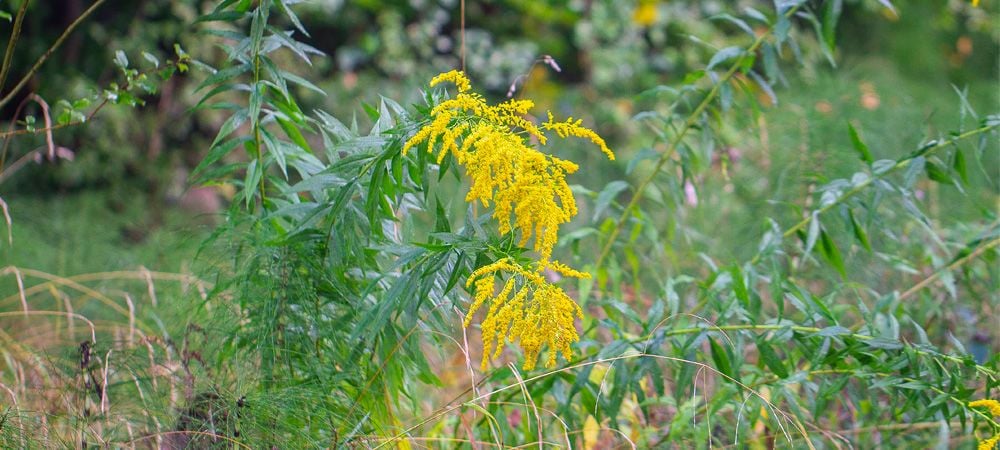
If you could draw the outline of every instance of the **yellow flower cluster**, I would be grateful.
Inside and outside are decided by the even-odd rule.
[[[970,408],[983,407],[987,409],[993,417],[1000,417],[1000,401],[989,399],[983,399],[970,402],[968,405]],[[1000,442],[1000,433],[995,433],[992,437],[980,441],[978,445],[978,450],[994,450]]]
[[[490,304],[488,312],[481,325],[482,337],[484,345],[481,367],[485,371],[489,360],[499,357],[506,341],[517,342],[525,355],[524,371],[533,369],[544,344],[549,348],[546,367],[555,366],[557,352],[569,359],[572,353],[570,345],[579,340],[574,324],[574,316],[582,318],[582,309],[561,288],[546,281],[540,273],[528,270],[508,259],[502,259],[478,269],[471,274],[466,285],[469,289],[475,285],[475,295],[473,303],[466,316],[464,326],[469,327],[473,314],[489,300]],[[553,261],[549,267],[564,275],[581,278],[590,276]],[[496,280],[504,271],[510,274],[499,293],[494,296]]]
[[[585,138],[595,143],[611,160],[615,157],[604,140],[593,131],[582,126],[580,120],[555,121],[551,113],[541,128],[523,117],[534,104],[529,100],[510,100],[498,105],[489,105],[481,95],[471,92],[469,80],[460,71],[451,71],[432,78],[430,86],[449,81],[457,86],[458,94],[434,107],[430,114],[432,120],[404,144],[403,155],[422,142],[431,153],[440,141],[437,159],[439,163],[449,154],[454,156],[458,164],[464,167],[471,181],[471,188],[465,200],[469,202],[479,201],[488,208],[493,202],[500,233],[507,233],[516,230],[520,235],[520,245],[525,245],[534,237],[534,250],[540,254],[540,269],[546,268],[557,240],[559,226],[570,221],[577,212],[577,206],[564,177],[578,169],[576,164],[539,151],[530,144],[531,138],[545,146],[549,140],[543,131],[554,131],[561,139],[572,136]]]
[[[439,164],[450,154],[470,178],[470,189],[466,197],[467,202],[479,201],[487,208],[492,204],[499,231],[504,234],[514,232],[519,234],[522,247],[534,238],[533,248],[539,255],[539,261],[529,269],[508,259],[503,259],[478,269],[468,278],[467,287],[474,288],[474,300],[464,322],[468,328],[474,313],[489,301],[490,305],[481,325],[484,347],[482,364],[484,371],[489,360],[497,358],[507,342],[517,342],[524,352],[526,370],[533,369],[544,345],[550,349],[546,366],[554,366],[558,352],[568,359],[571,354],[570,345],[579,339],[574,324],[574,316],[581,316],[582,310],[561,288],[545,280],[541,271],[548,269],[569,277],[589,278],[589,274],[578,272],[550,258],[557,241],[559,228],[577,214],[577,206],[565,176],[578,170],[577,164],[540,152],[531,142],[546,146],[549,139],[545,132],[553,132],[561,138],[578,137],[590,140],[612,160],[615,156],[601,137],[572,118],[558,123],[550,112],[547,121],[538,125],[524,117],[534,105],[531,100],[511,100],[495,105],[489,105],[482,96],[471,91],[471,84],[462,71],[452,71],[435,76],[430,83],[432,87],[446,82],[455,84],[458,92],[455,97],[441,102],[430,111],[430,121],[405,143],[402,150],[404,155],[416,146],[424,144],[428,152],[435,152]],[[498,278],[503,281],[503,272],[508,274],[501,290],[494,296]]]

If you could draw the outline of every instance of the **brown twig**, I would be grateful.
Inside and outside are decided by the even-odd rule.
[[[945,273],[953,270],[980,256],[984,252],[1000,245],[1000,238],[997,238],[977,248],[969,254],[956,260],[947,266],[940,269],[907,290],[899,296],[899,300],[904,300],[912,296],[932,283]]]
[[[466,72],[466,56],[465,33],[466,26],[465,23],[465,0],[460,0],[460,50],[461,68],[462,72]]]
[[[15,18],[9,41],[4,56],[2,67],[0,67],[0,89],[1,91],[11,66],[14,50],[19,37],[27,7],[31,0],[23,0]]]
[[[48,59],[70,34],[88,17],[100,6],[107,0],[97,0],[85,11],[70,24],[50,47],[38,58],[35,63],[13,88],[0,101],[0,108],[8,103],[27,83],[30,79]]]

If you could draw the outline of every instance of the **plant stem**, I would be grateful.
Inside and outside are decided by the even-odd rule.
[[[702,101],[688,117],[667,148],[658,159],[652,171],[637,187],[632,197],[613,227],[607,240],[594,264],[595,269],[599,269],[609,254],[626,221],[631,217],[632,210],[636,207],[644,191],[651,183],[682,142],[688,131],[699,121],[701,116],[718,95],[721,89],[739,70],[748,56],[753,54],[766,40],[773,32],[775,27],[773,26],[764,33],[760,35],[718,80]],[[798,5],[791,8],[783,14],[786,19],[792,16],[802,5]]]
[[[88,17],[107,0],[97,0],[68,26],[52,45],[43,53],[29,70],[11,90],[7,95],[0,99],[0,107],[2,107],[10,101],[27,83],[31,78],[71,33]]]
[[[910,297],[929,285],[945,273],[953,270],[976,258],[986,251],[991,249],[1000,245],[1000,238],[997,238],[977,248],[969,254],[938,270],[903,293],[898,298],[900,301]]]
[[[0,93],[8,75],[12,60],[15,46],[18,41],[25,13],[30,0],[23,0],[21,5],[17,12],[13,25],[7,48],[4,54],[3,62],[0,68]]]

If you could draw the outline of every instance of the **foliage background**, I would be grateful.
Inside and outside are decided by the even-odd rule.
[[[5,324],[3,381],[16,397],[47,414],[19,413],[4,402],[4,423],[48,417],[93,442],[133,440],[151,430],[201,430],[220,413],[211,433],[228,436],[240,431],[247,443],[323,446],[365,436],[391,436],[422,418],[433,417],[414,436],[523,444],[539,434],[556,441],[564,423],[570,440],[584,446],[641,445],[686,446],[733,443],[737,436],[795,448],[803,444],[779,439],[780,422],[760,404],[731,402],[741,391],[705,366],[746,381],[797,415],[843,433],[855,445],[972,445],[965,411],[933,394],[911,393],[936,388],[967,398],[996,397],[996,251],[987,249],[977,260],[942,278],[945,284],[901,301],[890,297],[996,238],[997,157],[995,136],[964,149],[968,175],[960,175],[953,152],[937,162],[964,186],[900,179],[929,221],[896,202],[877,215],[835,209],[822,232],[839,245],[843,269],[818,250],[789,256],[792,272],[774,273],[744,263],[758,257],[768,217],[788,227],[821,202],[822,189],[863,169],[845,124],[852,123],[876,160],[904,158],[928,140],[966,129],[996,111],[999,32],[995,2],[920,2],[887,8],[879,1],[845,1],[835,33],[838,48],[828,57],[806,22],[795,24],[802,58],[785,60],[774,106],[760,90],[718,115],[707,147],[694,147],[656,181],[637,218],[646,228],[630,227],[595,281],[567,288],[589,313],[582,324],[581,360],[623,359],[564,370],[519,388],[517,365],[489,372],[479,389],[515,387],[481,406],[463,396],[462,413],[432,414],[470,384],[463,360],[427,351],[425,345],[463,339],[457,313],[407,311],[356,372],[343,369],[360,357],[349,346],[359,337],[335,325],[363,320],[347,313],[318,328],[294,330],[337,305],[343,280],[327,279],[352,267],[385,267],[386,261],[338,261],[308,241],[272,245],[277,236],[250,217],[218,207],[206,217],[181,208],[188,173],[203,159],[227,117],[225,109],[192,109],[207,89],[196,89],[208,74],[200,70],[164,81],[142,108],[106,108],[89,124],[57,132],[58,143],[74,151],[73,162],[30,165],[0,185],[12,213],[14,243],[0,248],[6,265],[68,276],[123,269],[131,272],[88,279],[99,292],[127,293],[148,303],[134,317],[94,303],[87,291],[41,285],[31,309],[61,309],[56,299],[80,297],[79,313],[108,324],[101,352],[122,351],[121,367],[150,393],[140,407],[121,400],[109,412],[84,386],[94,368],[80,368],[77,335],[47,337],[40,329],[69,323],[13,321]],[[518,75],[529,74],[518,91],[561,115],[580,117],[605,137],[620,156],[614,166],[581,145],[558,150],[584,167],[574,180],[583,205],[579,220],[563,233],[562,254],[581,267],[593,262],[609,226],[649,170],[650,152],[664,148],[653,125],[638,112],[666,113],[663,86],[678,87],[724,47],[748,43],[738,23],[710,17],[726,12],[742,18],[747,6],[773,12],[770,2],[623,2],[618,1],[467,2],[466,66],[477,87],[501,100]],[[375,2],[316,1],[293,6],[309,36],[294,36],[325,55],[302,65],[291,52],[275,53],[275,63],[316,84],[325,94],[294,88],[300,110],[321,109],[363,131],[380,122],[360,104],[380,106],[383,96],[404,105],[419,105],[427,78],[460,65],[460,14],[457,0]],[[147,1],[105,5],[67,41],[29,83],[48,102],[84,97],[120,79],[114,52],[121,49],[139,66],[144,51],[168,60],[176,42],[199,62],[224,68],[226,54],[208,28],[239,30],[246,23],[196,23],[216,2]],[[17,79],[86,5],[81,0],[30,3],[10,78]],[[778,311],[742,313],[729,303],[747,298],[773,305],[773,277],[785,279],[797,296],[803,316],[789,319],[815,332],[762,334],[732,330],[724,335],[703,324],[770,326]],[[62,402],[43,399],[22,374],[28,354],[48,360],[37,369],[47,383],[63,380]],[[440,207],[457,236],[466,208],[457,195],[428,197],[420,190],[398,194],[424,195],[428,212]],[[6,271],[3,311],[20,311],[18,274]],[[11,139],[9,153],[16,156],[45,145],[43,135]],[[317,343],[316,333],[337,344],[315,359],[296,357]],[[116,346],[137,327],[149,336],[145,349]],[[819,381],[802,378],[813,365],[850,375]],[[395,341],[411,330],[428,336],[396,355]],[[442,222],[431,213],[413,218],[413,229],[426,231]],[[328,304],[255,303],[276,294]],[[863,219],[873,251],[865,251],[850,221]],[[225,213],[222,238],[194,254]],[[141,266],[185,276],[155,282]],[[228,203],[240,182],[224,182],[216,195]],[[553,412],[536,428],[528,403]],[[768,344],[791,368],[765,363]],[[923,357],[938,350],[961,360],[959,365]],[[883,336],[894,342],[869,347],[857,335]],[[275,13],[272,24],[279,30],[295,27],[288,16]],[[533,61],[546,53],[559,63],[561,73]],[[837,349],[826,361],[808,360],[826,345]],[[654,359],[634,357],[653,344],[664,346]],[[984,382],[967,355],[995,374]],[[0,109],[3,119],[10,122],[19,98]],[[229,91],[221,99],[245,105],[246,95]],[[458,183],[444,181],[434,190],[462,192]],[[266,359],[285,361],[287,370],[266,369]],[[931,347],[896,348],[895,342],[925,342]],[[907,384],[924,379],[951,380],[945,385]],[[324,434],[322,421],[336,424],[339,435]],[[856,364],[835,365],[837,356],[852,355]],[[451,293],[455,306],[467,305],[461,294]],[[446,267],[474,264],[445,258]],[[733,285],[745,273],[743,292]],[[714,414],[723,425],[702,422]],[[16,430],[0,439],[24,438]]]

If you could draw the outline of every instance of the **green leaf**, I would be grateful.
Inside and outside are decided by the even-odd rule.
[[[729,356],[725,349],[715,340],[715,339],[709,338],[711,350],[711,355],[717,369],[723,374],[729,377],[733,380],[739,381],[738,374],[734,370]]]
[[[848,208],[848,213],[851,223],[853,232],[855,237],[859,242],[868,252],[872,252],[872,248],[869,241],[867,234],[864,229],[862,225],[857,221],[852,211]]]
[[[613,199],[621,192],[628,188],[628,182],[617,180],[607,184],[598,195],[594,208],[593,222],[597,220],[600,216],[607,208]]]
[[[128,59],[125,53],[121,50],[117,50],[115,53],[114,62],[116,66],[123,69],[127,68],[129,63]]]
[[[820,233],[821,250],[826,258],[835,268],[845,281],[847,278],[846,268],[838,248],[835,243],[826,231],[823,229]]]
[[[310,36],[306,29],[302,24],[296,14],[290,8],[286,6],[284,1],[277,1],[278,8],[289,18],[295,28],[307,37],[311,37]]]
[[[244,63],[235,66],[231,66],[217,71],[213,74],[205,79],[195,90],[196,92],[206,87],[221,83],[234,78],[251,70],[252,65],[248,63]]]
[[[240,110],[235,113],[226,120],[221,127],[216,137],[211,145],[212,148],[219,142],[228,136],[243,124],[247,119],[247,114],[246,110]]]
[[[728,60],[742,56],[745,52],[743,48],[736,46],[731,46],[719,50],[710,60],[705,70],[710,70],[722,63]]]
[[[964,154],[960,148],[956,148],[952,165],[953,170],[958,174],[963,183],[967,185],[969,184],[967,166]]]
[[[253,200],[256,196],[257,189],[262,179],[262,173],[260,161],[255,159],[248,164],[243,191],[245,199],[245,207],[249,209]]]
[[[732,279],[734,293],[736,297],[744,307],[750,307],[750,299],[748,291],[743,279],[743,273],[738,265],[731,266],[730,272]]]
[[[814,336],[829,337],[844,335],[848,335],[852,334],[851,330],[841,326],[837,325],[824,328],[814,334],[816,335]]]
[[[929,178],[934,181],[943,184],[953,184],[953,179],[944,168],[932,159],[927,159],[925,166]]]
[[[297,126],[289,121],[277,116],[276,120],[288,138],[300,148],[312,154],[313,152],[307,141]]]
[[[729,22],[733,24],[751,36],[755,38],[755,34],[752,28],[743,20],[733,16],[729,14],[724,13],[713,16],[709,20],[721,20]]]
[[[806,246],[804,252],[807,256],[811,252],[819,236],[821,228],[821,224],[819,220],[819,211],[814,211],[811,216],[812,217],[809,226],[808,233],[806,237]]]
[[[852,124],[848,123],[848,129],[851,141],[855,149],[861,157],[861,159],[870,165],[875,161],[868,147],[861,139],[857,131]]]
[[[756,344],[761,361],[777,376],[782,379],[787,378],[789,373],[782,359],[775,351],[768,341],[761,337],[756,340]]]
[[[826,0],[824,4],[822,27],[823,40],[827,47],[831,52],[835,49],[836,43],[836,27],[843,8],[842,0]]]
[[[866,345],[872,348],[887,350],[897,350],[903,348],[903,344],[899,341],[890,339],[882,338],[874,338],[861,341]]]
[[[197,18],[196,23],[203,22],[221,21],[224,22],[234,22],[246,16],[245,12],[235,11],[230,10],[228,11],[216,11],[208,14],[202,15]]]

